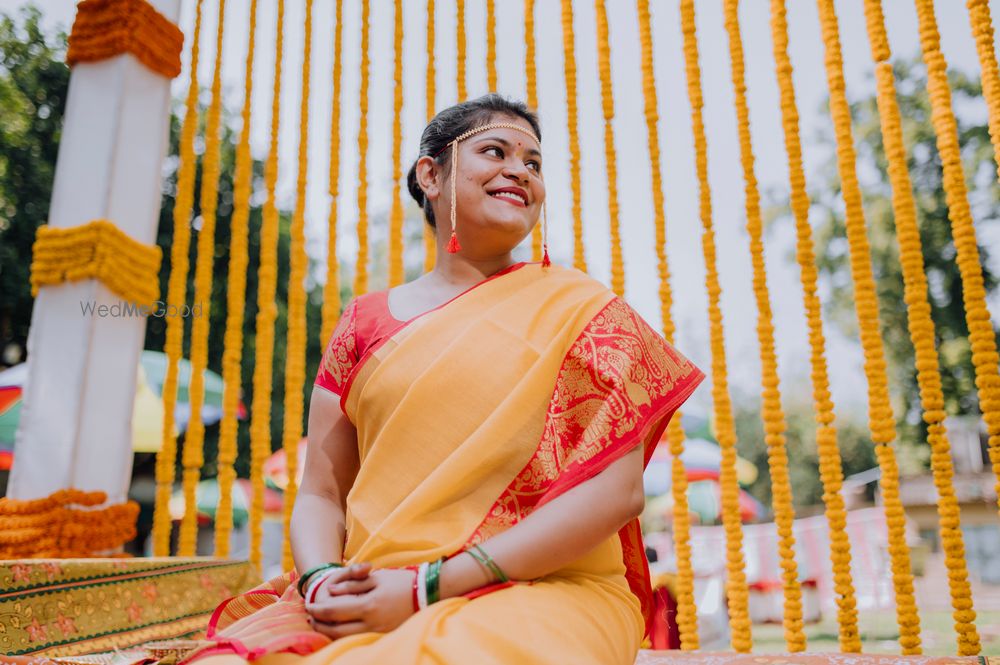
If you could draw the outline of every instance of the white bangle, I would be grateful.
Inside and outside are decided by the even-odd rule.
[[[427,598],[426,580],[429,567],[429,563],[424,562],[419,565],[417,576],[417,590],[418,606],[421,610],[426,609],[428,605]]]
[[[315,576],[315,577],[309,584],[304,597],[307,605],[313,603],[316,599],[315,597],[320,585],[335,573],[339,571],[341,568],[332,568]]]

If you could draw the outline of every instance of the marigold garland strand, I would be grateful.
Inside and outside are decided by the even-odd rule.
[[[776,523],[784,596],[784,611],[783,622],[786,645],[789,652],[800,652],[806,649],[806,638],[803,630],[802,595],[795,558],[794,514],[785,435],[787,427],[782,407],[775,346],[773,318],[768,287],[763,242],[763,225],[760,207],[746,91],[744,55],[738,15],[738,0],[724,0],[725,27],[728,32],[732,80],[736,110],[741,161],[745,186],[745,206],[753,272],[752,280],[758,314],[757,333],[761,359],[762,415],[772,487],[772,505]]]
[[[727,581],[726,586],[731,632],[731,646],[738,652],[745,653],[750,651],[752,644],[748,604],[748,592],[742,548],[742,533],[738,502],[738,484],[736,476],[736,438],[728,385],[722,312],[719,303],[721,291],[718,281],[710,189],[707,166],[707,143],[702,115],[703,101],[696,29],[694,0],[682,0],[680,4],[686,74],[700,196],[700,215],[703,227],[702,239],[709,307],[710,339],[712,351],[712,391],[716,433],[722,452],[720,475],[723,521],[726,538]]]
[[[908,547],[905,541],[905,518],[898,492],[898,468],[891,444],[895,437],[895,423],[889,399],[884,352],[879,327],[878,308],[860,188],[855,168],[856,158],[853,142],[850,111],[846,96],[838,23],[832,0],[817,0],[825,50],[825,62],[830,99],[830,108],[835,130],[838,169],[842,184],[852,277],[855,289],[855,304],[864,354],[864,369],[868,384],[869,424],[882,472],[881,486],[889,537],[889,547],[901,644],[904,654],[920,654],[920,624],[913,593],[913,578]]]
[[[305,0],[304,34],[299,125],[299,144],[295,207],[292,217],[290,232],[290,265],[288,282],[287,341],[285,364],[284,406],[282,445],[285,454],[288,480],[284,493],[284,535],[282,553],[282,568],[289,571],[294,565],[291,548],[290,525],[297,490],[298,444],[302,437],[304,404],[303,387],[305,380],[305,358],[307,341],[306,298],[305,284],[307,261],[304,232],[308,168],[309,112],[312,33],[312,0]]]
[[[486,21],[487,44],[487,52],[486,57],[487,63],[487,79],[488,89],[491,93],[497,90],[496,46],[496,29],[495,0],[486,0],[487,22]]]
[[[605,159],[608,184],[608,202],[611,254],[611,288],[618,296],[623,297],[625,293],[625,280],[620,229],[616,155],[613,125],[614,111],[608,22],[604,0],[595,0],[597,32],[598,58],[602,97],[602,109],[604,121]]]
[[[221,115],[221,75],[225,9],[225,0],[220,0],[219,5],[216,38],[216,53],[210,102],[207,114],[205,133],[205,151],[202,158],[202,172],[200,198],[201,226],[198,232],[194,290],[194,304],[203,304],[203,315],[193,318],[191,337],[191,374],[189,386],[190,414],[201,414],[205,391],[204,380],[208,359],[208,343],[215,248],[215,231],[220,171]],[[186,510],[181,522],[178,543],[178,556],[196,556],[197,514],[196,490],[204,460],[204,425],[202,419],[193,415],[189,420],[182,455],[182,484]]]
[[[466,49],[465,18],[465,4],[464,0],[456,0],[456,41],[457,63],[456,73],[457,83],[457,103],[465,102],[467,98]]]
[[[357,205],[358,214],[357,227],[358,248],[353,292],[356,297],[368,291],[368,260],[369,256],[368,231],[367,188],[368,184],[367,165],[368,152],[367,117],[369,104],[368,95],[370,68],[369,43],[370,35],[370,0],[362,0],[361,35],[361,69],[359,99],[360,112],[359,116],[358,145],[359,160],[358,164]]]
[[[789,169],[791,211],[794,217],[797,237],[796,252],[803,292],[803,303],[807,321],[815,411],[817,447],[830,544],[830,556],[838,614],[840,650],[845,653],[861,652],[861,642],[858,628],[855,592],[851,572],[851,550],[846,528],[847,515],[841,490],[843,478],[842,465],[834,423],[834,405],[831,398],[825,350],[825,345],[817,283],[818,279],[809,214],[810,203],[806,188],[791,62],[788,53],[788,31],[785,0],[771,0],[771,29],[776,72],[780,93],[782,122]]]
[[[223,378],[223,413],[220,425],[218,463],[219,498],[215,520],[215,557],[228,558],[230,550],[230,535],[233,523],[231,490],[236,478],[234,465],[238,454],[237,440],[238,428],[237,414],[242,382],[243,321],[245,312],[246,273],[248,264],[248,223],[251,191],[252,159],[250,148],[251,109],[255,42],[257,0],[251,0],[249,8],[249,27],[245,68],[244,100],[241,114],[242,126],[236,153],[235,173],[233,179],[233,208],[230,237],[226,321],[222,362]],[[251,561],[259,566],[260,522],[263,510],[263,474],[254,474],[251,463],[251,480],[253,491],[250,509]],[[259,553],[254,555],[255,546]]]
[[[569,139],[570,159],[570,179],[573,199],[572,206],[574,245],[574,268],[587,273],[587,267],[583,237],[582,200],[580,169],[581,160],[578,121],[577,78],[572,0],[562,0],[561,10],[564,62],[564,75],[566,87],[567,122]]]
[[[982,94],[987,103],[989,114],[988,126],[997,166],[997,174],[1000,179],[1000,70],[997,60],[994,38],[994,32],[989,4],[989,0],[967,0],[967,6],[971,28],[976,44],[981,70]],[[996,449],[998,456],[993,458],[995,471],[1000,479],[1000,449]],[[998,501],[1000,501],[1000,492],[998,492]]]
[[[980,257],[964,174],[956,122],[951,102],[951,93],[947,78],[947,65],[941,50],[933,4],[924,0],[916,0],[923,60],[927,68],[927,89],[932,108],[932,119],[943,169],[943,182],[963,289],[962,293],[979,397],[979,406],[988,430],[990,456],[1000,493],[1000,368],[995,335],[987,306]]]
[[[891,62],[891,54],[880,0],[865,0],[865,12],[878,89],[877,97],[883,140],[892,190],[892,203],[904,282],[910,338],[914,346],[918,381],[924,420],[928,425],[928,440],[931,450],[931,465],[938,495],[937,505],[941,538],[947,568],[959,649],[961,655],[976,655],[980,649],[965,558],[965,550],[960,525],[960,510],[953,484],[954,471],[951,456],[951,449],[944,426],[945,412],[938,357],[935,345],[935,327],[932,319],[912,186],[907,167],[907,157]]]
[[[642,58],[644,105],[651,170],[656,249],[658,260],[659,292],[663,334],[668,343],[673,344],[675,329],[672,313],[672,295],[669,266],[666,251],[666,230],[658,126],[659,115],[655,81],[653,44],[649,6],[649,0],[637,0],[637,7]],[[678,607],[677,619],[682,650],[694,650],[698,648],[697,616],[694,598],[689,525],[690,519],[687,497],[687,476],[681,456],[683,451],[684,433],[681,423],[682,415],[678,410],[668,425],[667,438],[672,457],[672,494],[674,501],[673,524],[673,538],[677,564],[676,586]]]
[[[251,409],[250,438],[252,474],[261,473],[263,463],[271,453],[271,423],[274,340],[277,311],[275,300],[277,277],[278,212],[275,196],[278,168],[281,78],[283,53],[284,0],[277,0],[276,11],[275,61],[274,65],[269,150],[265,164],[264,177],[267,197],[263,205],[260,238],[260,251],[258,275],[257,312],[255,323],[255,353],[253,379],[253,397]],[[260,566],[260,559],[254,563]]]
[[[327,257],[327,273],[323,299],[320,348],[325,348],[339,318],[341,306],[339,262],[337,251],[338,229],[338,212],[340,153],[342,65],[343,13],[343,0],[336,0],[335,12],[333,78],[333,93],[330,117],[330,151],[328,185],[330,204],[327,223],[328,234]]]
[[[436,105],[436,90],[435,47],[435,0],[427,0],[426,42],[427,52],[427,60],[425,80],[426,90],[426,118],[428,122],[434,117]],[[434,228],[424,221],[423,226],[424,247],[425,251],[424,260],[424,271],[429,272],[433,269],[436,261],[436,233]]]
[[[180,309],[186,302],[187,280],[189,270],[190,218],[193,205],[196,164],[194,144],[198,123],[198,83],[199,47],[203,0],[198,0],[195,6],[195,22],[191,45],[190,79],[186,99],[185,114],[179,144],[179,162],[177,178],[177,191],[173,213],[173,231],[171,251],[171,262],[167,300],[168,305]],[[156,491],[153,532],[153,556],[169,556],[172,524],[168,503],[173,490],[177,449],[174,413],[177,398],[178,364],[181,357],[184,331],[183,320],[179,317],[166,317],[166,326],[164,350],[167,357],[167,365],[161,394],[164,410],[162,445],[156,460]]]
[[[403,41],[404,33],[402,0],[395,0],[394,47],[394,98],[393,143],[393,173],[392,204],[390,219],[389,282],[390,288],[402,284],[404,280],[403,254],[404,250],[403,225],[403,207],[400,183],[402,175],[401,170],[402,119],[403,99]]]
[[[525,40],[525,51],[526,85],[527,103],[528,107],[537,111],[538,106],[537,89],[536,47],[534,14],[535,0],[524,0]],[[541,223],[537,223],[533,226],[531,235],[532,261],[542,261],[542,232]]]

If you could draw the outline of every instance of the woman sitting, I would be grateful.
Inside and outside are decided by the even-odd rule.
[[[297,571],[234,599],[218,610],[210,632],[214,644],[194,657],[217,663],[259,659],[267,663],[473,663],[632,664],[651,618],[652,594],[638,520],[644,501],[642,470],[669,419],[704,377],[625,302],[582,272],[548,263],[513,262],[512,253],[538,223],[545,197],[538,118],[524,104],[489,95],[442,110],[426,127],[407,184],[438,236],[435,270],[403,286],[354,298],[346,307],[324,355],[311,399],[304,477],[292,519],[292,545]]]

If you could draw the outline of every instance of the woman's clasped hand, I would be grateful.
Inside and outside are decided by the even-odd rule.
[[[414,613],[412,594],[415,573],[411,570],[388,568],[373,570],[369,563],[359,563],[334,570],[326,576],[312,592],[306,595],[305,606],[314,629],[334,640],[350,635],[368,632],[384,633],[395,629]]]

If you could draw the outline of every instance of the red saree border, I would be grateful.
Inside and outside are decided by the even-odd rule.
[[[483,541],[520,521],[534,510],[603,471],[638,445],[644,444],[644,465],[648,464],[656,443],[666,428],[671,416],[706,376],[662,339],[626,302],[616,297],[594,316],[568,350],[556,379],[541,440],[532,458],[508,486],[467,541],[466,546]],[[652,589],[639,523],[636,518],[619,531],[630,590],[639,598],[648,631],[652,616]]]
[[[359,358],[357,362],[350,372],[344,385],[344,389],[340,397],[340,405],[343,412],[347,414],[347,399],[354,382],[364,365],[371,356],[401,331],[413,323],[452,304],[474,290],[501,277],[509,274],[529,265],[540,265],[540,262],[519,262],[505,268],[472,286],[440,305],[402,322],[381,340],[367,349]],[[388,313],[392,316],[391,311],[387,308]]]

